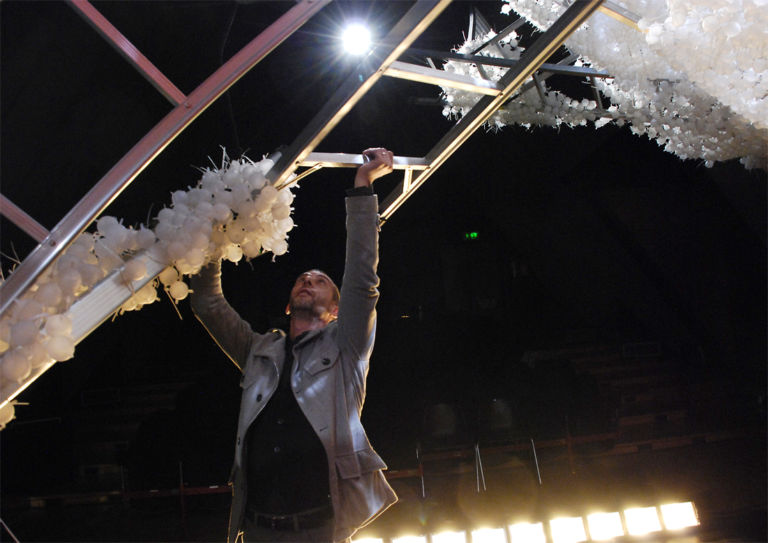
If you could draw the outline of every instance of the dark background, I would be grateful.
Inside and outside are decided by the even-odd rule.
[[[707,169],[697,160],[682,161],[624,127],[481,129],[383,226],[381,242],[379,325],[364,419],[373,443],[394,469],[412,468],[425,406],[452,403],[470,414],[491,397],[515,398],[527,427],[542,437],[558,432],[546,407],[581,393],[569,373],[525,363],[524,353],[574,347],[658,342],[668,371],[678,383],[726,383],[743,398],[744,408],[724,417],[733,425],[764,427],[766,339],[766,170],[746,171],[736,160]],[[16,418],[0,436],[4,506],[13,498],[101,490],[113,484],[138,489],[178,487],[180,460],[189,486],[224,484],[229,471],[239,395],[238,373],[194,320],[186,301],[179,304],[180,319],[166,300],[106,322],[79,345],[74,359],[57,365],[21,395]],[[49,229],[170,109],[170,105],[70,8],[62,2],[1,2],[1,192]],[[366,16],[382,34],[409,8],[405,2],[341,3],[329,6],[257,66],[175,140],[105,212],[131,225],[145,222],[170,201],[170,192],[196,184],[201,166],[220,161],[221,150],[257,159],[292,141],[349,73],[353,62],[339,54],[335,37],[343,21]],[[95,6],[186,94],[291,6],[289,2],[94,2]],[[257,330],[284,325],[282,313],[290,283],[303,270],[319,266],[340,282],[343,262],[343,194],[354,176],[351,170],[328,170],[311,175],[298,188],[288,254],[225,267],[225,289],[228,299]],[[439,98],[439,88],[384,77],[316,150],[354,153],[370,146],[385,146],[402,156],[423,156],[451,126],[437,106],[416,100]],[[510,22],[495,2],[454,2],[414,45],[446,51],[463,42],[470,9],[476,5],[498,30]],[[35,243],[4,218],[0,222],[4,272],[33,248]],[[576,97],[590,96],[584,83],[551,79]],[[121,476],[97,477],[92,470],[106,463],[122,466]],[[395,183],[396,174],[376,184],[383,198]],[[761,457],[764,474],[764,445],[749,451]],[[479,234],[473,242],[463,236],[470,230]]]

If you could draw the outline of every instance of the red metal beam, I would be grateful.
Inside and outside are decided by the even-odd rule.
[[[31,237],[39,243],[49,234],[48,230],[7,198],[0,193],[0,214],[7,218]]]
[[[247,45],[193,91],[183,103],[175,108],[133,147],[70,211],[27,257],[0,287],[0,316],[6,312],[13,300],[22,294],[56,258],[138,175],[144,168],[200,114],[263,58],[331,0],[304,0],[292,8]]]
[[[69,5],[80,15],[131,64],[162,94],[175,106],[181,104],[186,100],[186,96],[114,26],[97,10],[86,0],[70,0]]]

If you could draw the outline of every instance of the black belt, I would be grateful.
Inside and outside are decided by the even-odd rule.
[[[291,514],[267,514],[254,511],[249,508],[246,509],[246,517],[257,526],[274,530],[283,531],[297,531],[318,528],[326,524],[328,520],[332,518],[333,512],[332,506],[327,505],[315,508]]]

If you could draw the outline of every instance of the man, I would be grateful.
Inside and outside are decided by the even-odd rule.
[[[292,288],[286,310],[291,319],[288,334],[275,329],[265,334],[254,333],[223,298],[220,281],[220,262],[209,265],[192,281],[192,309],[214,338],[242,372],[242,395],[232,476],[233,497],[228,540],[233,543],[241,533],[246,543],[253,541],[344,541],[397,500],[382,472],[387,467],[372,448],[359,419],[365,396],[365,385],[375,330],[375,307],[378,297],[378,204],[370,183],[392,171],[393,154],[382,148],[365,150],[366,161],[356,172],[354,187],[347,195],[347,237],[345,269],[341,292],[327,275],[316,269],[300,275]]]

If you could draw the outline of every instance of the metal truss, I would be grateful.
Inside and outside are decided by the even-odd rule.
[[[331,0],[305,0],[294,7],[253,40],[186,97],[119,161],[70,211],[25,259],[0,288],[0,316],[5,314],[13,300],[20,296],[60,254],[136,177],[158,154],[195,119],[249,70],[300,27]],[[115,30],[107,28],[104,33],[115,39],[109,40],[123,51],[127,41]],[[141,59],[137,57],[137,65],[146,77],[152,77],[153,72],[149,66],[144,66]],[[78,0],[73,6],[90,5],[84,0]]]
[[[279,188],[286,185],[288,177],[298,168],[306,165],[309,169],[299,174],[302,178],[321,167],[330,165],[351,167],[360,163],[343,159],[341,155],[324,165],[304,161],[319,142],[355,104],[372,84],[381,75],[466,90],[485,96],[422,158],[400,157],[405,171],[399,186],[386,197],[380,207],[381,219],[386,221],[489,117],[515,95],[526,90],[525,81],[539,73],[528,85],[536,85],[540,88],[546,78],[556,73],[590,78],[609,77],[609,74],[591,69],[566,65],[574,58],[555,64],[545,62],[584,21],[601,6],[603,0],[575,0],[561,17],[525,51],[519,60],[510,59],[498,44],[501,39],[524,23],[520,20],[516,21],[475,51],[489,50],[495,57],[450,53],[419,49],[392,48],[392,43],[398,36],[394,31],[370,55],[331,98],[326,106],[312,121],[267,175]],[[463,76],[435,68],[431,58],[451,59],[475,63],[482,74],[482,65],[508,66],[509,70],[498,83],[486,79]],[[404,54],[426,57],[430,67],[402,62],[393,54],[398,51]],[[491,29],[476,11],[470,25],[480,33]],[[429,10],[423,9],[426,17]]]
[[[291,183],[291,176],[302,167],[299,179],[323,167],[357,167],[363,159],[357,154],[313,152],[316,147],[377,81],[382,75],[471,90],[483,95],[476,105],[434,145],[424,157],[395,157],[395,169],[404,171],[402,182],[381,202],[381,219],[386,220],[497,110],[513,97],[534,74],[540,79],[554,73],[568,73],[582,77],[606,77],[604,73],[545,62],[571,34],[601,6],[604,0],[575,0],[558,20],[531,45],[517,62],[472,55],[457,59],[479,65],[503,65],[510,69],[497,83],[486,79],[460,78],[434,68],[412,65],[399,60],[417,38],[449,4],[451,0],[419,0],[364,59],[281,156],[267,176],[276,187],[281,188]],[[50,232],[5,198],[0,196],[0,211],[40,243],[0,287],[0,316],[5,315],[12,303],[25,292],[62,252],[176,136],[243,75],[331,0],[305,0],[295,5],[186,97],[85,0],[71,0],[72,7],[87,20],[176,107],[125,155]],[[162,268],[150,250],[135,256],[147,265],[148,275],[142,281],[125,284],[120,271],[115,271],[78,300],[69,310],[73,323],[73,338],[77,344],[114,312],[138,289],[155,278]],[[0,391],[0,407],[15,397],[53,364],[38,369],[23,382]],[[498,49],[498,37],[482,46]],[[428,52],[427,57],[450,58],[448,54]],[[517,22],[503,31],[509,33]]]

